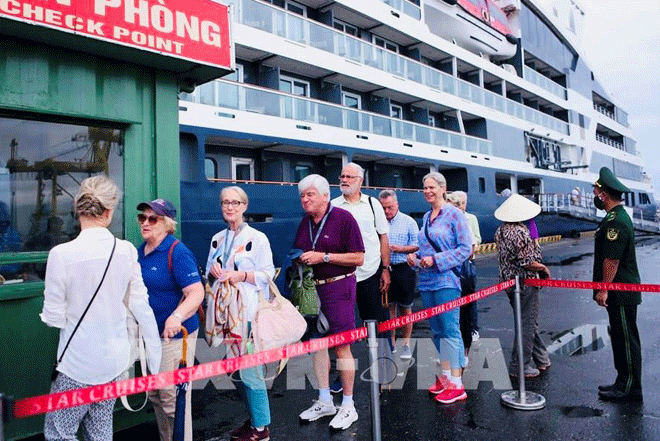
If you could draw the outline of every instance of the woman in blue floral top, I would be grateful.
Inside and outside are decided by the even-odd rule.
[[[468,222],[461,210],[446,202],[446,181],[443,175],[437,172],[433,172],[426,175],[423,180],[424,195],[432,210],[425,214],[419,236],[419,252],[408,255],[408,265],[419,270],[418,285],[425,309],[432,307],[460,298],[461,290],[459,271],[462,264],[471,254],[472,238]],[[435,345],[439,353],[440,364],[442,371],[437,377],[436,383],[429,389],[439,403],[448,404],[468,398],[462,383],[462,369],[465,365],[465,360],[459,322],[459,309],[455,308],[440,315],[429,319]]]

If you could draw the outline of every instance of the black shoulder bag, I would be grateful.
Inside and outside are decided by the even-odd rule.
[[[58,374],[57,367],[61,362],[65,354],[72,339],[89,309],[91,305],[99,291],[102,284],[106,276],[110,264],[115,251],[117,240],[115,236],[111,253],[107,264],[101,280],[82,315],[81,316],[66,344],[61,355],[58,360],[54,363],[53,370],[51,376],[51,381],[54,381]]]

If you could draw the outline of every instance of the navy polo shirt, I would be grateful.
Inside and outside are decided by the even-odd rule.
[[[201,281],[196,261],[191,251],[181,241],[174,247],[172,255],[172,273],[168,267],[168,256],[170,247],[176,239],[173,235],[168,235],[159,246],[145,257],[144,252],[146,243],[142,243],[138,248],[138,260],[141,266],[143,280],[148,290],[149,303],[154,313],[160,334],[162,335],[166,319],[172,314],[181,301],[183,294],[182,289],[195,283]],[[188,332],[194,332],[200,326],[197,313],[183,322]],[[181,337],[180,333],[177,338]]]

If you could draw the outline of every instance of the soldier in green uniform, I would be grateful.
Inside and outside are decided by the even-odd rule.
[[[600,170],[599,178],[594,185],[594,203],[596,207],[608,211],[595,233],[595,243],[593,280],[598,282],[640,283],[635,251],[634,230],[632,222],[622,204],[622,193],[631,191],[620,182],[609,168],[603,166]],[[617,372],[616,380],[613,385],[599,386],[599,397],[604,400],[621,401],[637,401],[642,399],[641,372],[641,345],[636,321],[637,307],[641,302],[641,292],[596,290],[593,298],[599,305],[607,308],[611,328],[610,332],[615,368]]]

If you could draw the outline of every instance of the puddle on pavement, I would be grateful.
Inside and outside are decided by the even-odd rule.
[[[597,409],[585,406],[568,406],[562,408],[562,414],[569,418],[585,418],[603,416],[603,409]]]
[[[552,342],[548,347],[549,353],[564,355],[581,355],[590,352],[599,350],[604,348],[609,340],[609,334],[607,325],[598,325],[586,324],[563,332],[553,337]]]
[[[545,263],[549,266],[569,266],[576,262],[577,262],[589,256],[593,256],[593,252],[585,253],[565,258],[558,261],[551,261],[549,260]]]

